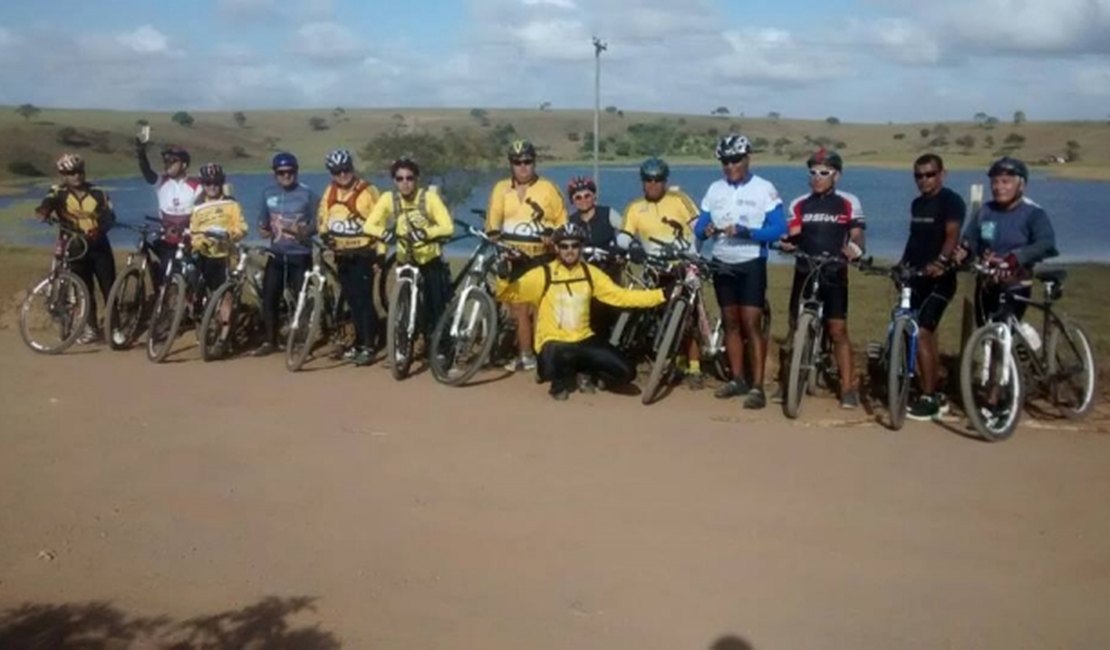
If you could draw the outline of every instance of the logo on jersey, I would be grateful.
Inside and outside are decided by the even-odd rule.
[[[805,223],[848,223],[848,216],[845,214],[816,213],[807,213],[802,215],[802,221]]]

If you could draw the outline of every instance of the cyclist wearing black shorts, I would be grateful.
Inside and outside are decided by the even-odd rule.
[[[821,148],[807,160],[811,193],[797,198],[790,204],[787,243],[782,247],[786,250],[796,249],[809,256],[830,255],[855,260],[863,255],[865,220],[858,197],[835,188],[844,167],[839,153]],[[858,408],[859,400],[854,374],[851,343],[847,332],[848,292],[848,274],[846,264],[832,264],[824,267],[820,288],[824,322],[833,350],[840,376],[840,404],[842,408]],[[808,260],[797,259],[791,292],[789,315],[792,331],[810,268]]]
[[[957,280],[950,261],[959,240],[959,233],[966,214],[966,204],[957,193],[944,186],[945,174],[942,158],[934,154],[924,154],[915,161],[913,169],[914,179],[920,193],[912,202],[909,236],[899,264],[904,267],[923,270],[924,276],[911,280],[911,307],[916,313],[919,327],[917,354],[922,394],[908,410],[908,417],[917,420],[929,420],[942,414],[947,407],[942,397],[936,390],[940,363],[936,331],[946,308],[956,292]]]

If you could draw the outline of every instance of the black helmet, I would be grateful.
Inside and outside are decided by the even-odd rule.
[[[639,169],[640,176],[642,180],[655,179],[660,179],[665,180],[669,178],[669,166],[663,159],[656,157],[652,157],[645,160],[641,165]]]
[[[583,242],[587,239],[587,234],[584,228],[580,225],[574,222],[570,222],[556,228],[553,234],[553,239],[556,243],[567,240],[573,240]]]
[[[509,160],[530,159],[534,160],[536,157],[536,150],[534,146],[529,140],[519,139],[510,143],[507,152]]]
[[[1010,175],[1017,176],[1028,182],[1028,168],[1024,162],[1015,158],[1005,156],[993,162],[988,171],[988,176],[992,178],[999,175]]]
[[[186,167],[191,163],[191,157],[187,150],[180,146],[171,144],[168,144],[162,149],[161,154],[163,158],[171,157],[176,158],[184,163]]]
[[[202,166],[199,171],[202,183],[218,183],[222,184],[225,180],[225,174],[222,166],[217,163],[211,162]]]
[[[807,169],[819,164],[825,165],[834,169],[839,172],[843,172],[843,162],[841,157],[835,150],[828,150],[823,147],[812,154],[807,160]]]

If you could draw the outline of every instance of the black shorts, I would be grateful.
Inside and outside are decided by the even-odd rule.
[[[203,279],[204,284],[209,292],[213,292],[221,286],[226,280],[229,261],[227,257],[217,258],[208,257],[201,255],[197,255],[195,259],[195,263]]]
[[[531,256],[523,255],[509,260],[509,269],[510,267],[509,281],[512,282],[517,280],[530,270],[543,265],[553,260],[554,256],[550,254],[541,254],[543,255]]]
[[[823,318],[828,319],[842,320],[847,318],[848,310],[848,275],[846,267],[840,267],[823,271],[820,286],[820,294],[818,298],[823,302]],[[809,271],[796,268],[790,298],[790,320],[793,325],[796,318],[802,292],[806,285],[806,280],[809,276]]]
[[[914,279],[911,283],[911,308],[917,312],[917,321],[920,327],[935,332],[947,307],[956,293],[957,283],[955,274],[950,273],[938,278],[923,277]]]
[[[767,277],[767,263],[764,257],[737,264],[725,264],[718,262],[719,268],[713,275],[713,284],[718,303],[721,308],[736,306],[762,308],[766,300]]]

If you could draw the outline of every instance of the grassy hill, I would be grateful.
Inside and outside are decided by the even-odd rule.
[[[139,120],[147,120],[152,128],[152,141],[181,143],[192,151],[195,161],[218,160],[233,170],[264,170],[274,150],[293,150],[308,168],[321,168],[325,152],[339,145],[359,152],[375,134],[395,130],[438,133],[442,128],[481,131],[508,125],[540,146],[545,159],[569,162],[590,159],[588,143],[592,129],[592,110],[386,109],[248,111],[241,127],[230,112],[195,112],[189,128],[171,121],[172,113],[126,111],[46,109],[25,119],[12,107],[0,106],[0,183],[25,181],[34,169],[53,175],[52,162],[62,150],[78,151],[89,160],[93,177],[135,174],[131,143]],[[605,161],[626,162],[641,159],[650,153],[662,153],[675,162],[711,161],[712,144],[717,135],[736,129],[757,140],[761,163],[797,161],[822,142],[840,148],[849,165],[907,166],[923,151],[937,151],[951,167],[982,167],[1003,149],[1032,162],[1069,153],[1078,154],[1077,162],[1051,165],[1052,172],[1081,178],[1110,178],[1110,124],[1103,122],[1053,122],[999,123],[989,127],[977,123],[830,124],[826,121],[612,112],[603,114],[601,127]]]

